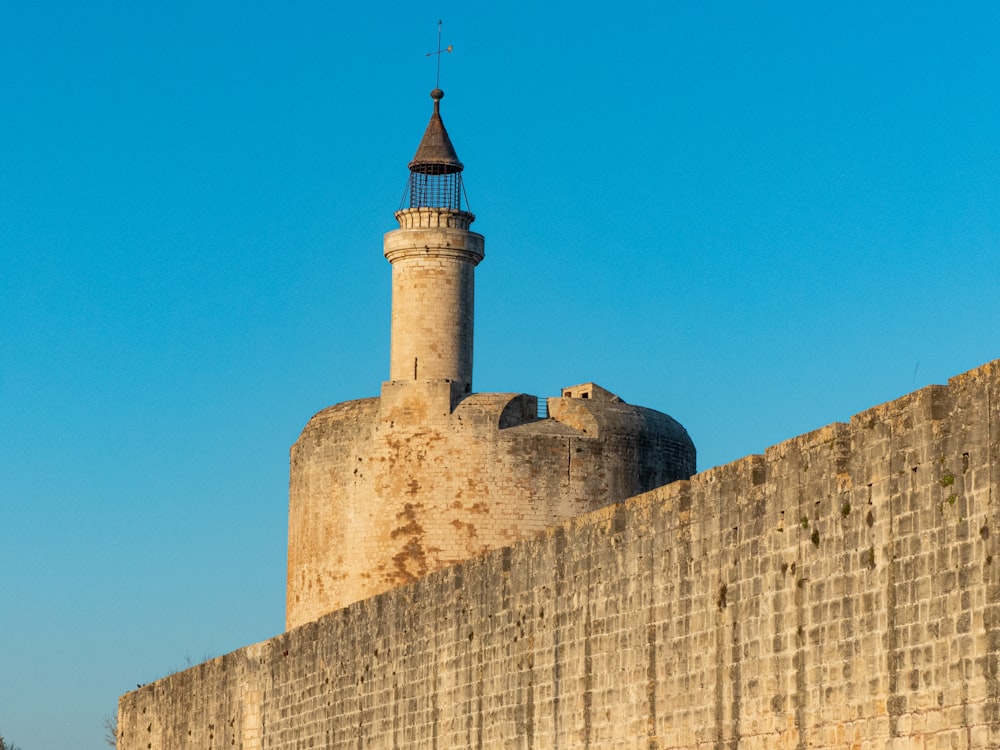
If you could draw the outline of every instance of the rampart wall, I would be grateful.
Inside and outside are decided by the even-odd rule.
[[[1000,498],[996,495],[1000,460],[1000,359],[941,385],[930,387],[733,463],[573,520],[528,539],[355,604],[260,644],[242,649],[124,695],[119,706],[120,750],[349,748],[1000,748]]]

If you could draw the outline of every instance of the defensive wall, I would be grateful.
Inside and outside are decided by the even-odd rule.
[[[120,750],[351,748],[1000,748],[1000,506],[1000,359],[963,375],[770,448],[766,451],[574,519],[527,539],[354,604],[272,639],[191,668],[123,696],[119,708]]]

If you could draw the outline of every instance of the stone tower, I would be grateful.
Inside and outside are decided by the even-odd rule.
[[[440,116],[440,102],[444,95],[439,88],[430,92],[434,103],[433,113],[415,156],[409,165],[409,207],[395,213],[400,228],[384,235],[384,254],[392,265],[392,319],[390,380],[397,381],[425,379],[452,381],[456,395],[471,393],[472,380],[474,269],[484,256],[484,237],[468,230],[475,216],[462,209],[462,166]]]
[[[382,384],[380,396],[337,404],[312,416],[291,451],[286,623],[289,630],[333,611],[539,531],[562,521],[695,473],[695,448],[683,427],[666,414],[629,404],[592,382],[563,389],[540,410],[537,397],[521,393],[472,393],[474,269],[484,256],[484,238],[468,229],[475,217],[462,209],[462,167],[439,113],[443,91],[433,90],[434,111],[409,170],[408,206],[395,212],[399,227],[384,236],[384,254],[391,264],[393,284],[390,379]]]

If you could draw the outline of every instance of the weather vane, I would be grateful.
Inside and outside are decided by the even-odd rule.
[[[438,41],[437,50],[426,54],[426,57],[437,56],[437,70],[435,88],[439,88],[441,57],[443,52],[451,53],[453,49],[453,45],[449,45],[442,50],[441,43],[442,20],[438,20]]]

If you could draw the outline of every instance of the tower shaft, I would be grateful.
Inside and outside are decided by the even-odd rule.
[[[402,210],[395,214],[401,227],[384,236],[384,254],[392,265],[392,303],[390,380],[397,381],[434,379],[453,381],[457,393],[470,393],[472,385],[474,300],[474,269],[484,256],[484,237],[468,229],[475,216],[468,212],[449,208],[422,207]]]

